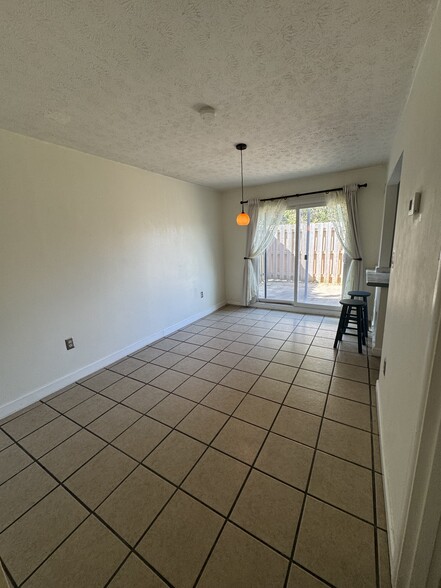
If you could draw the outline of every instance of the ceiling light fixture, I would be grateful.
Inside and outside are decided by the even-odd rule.
[[[212,107],[208,105],[202,105],[198,110],[199,113],[201,117],[204,121],[205,122],[211,123],[215,119],[216,113],[215,109]]]
[[[237,214],[236,221],[239,226],[247,226],[250,222],[250,218],[248,214],[244,212],[244,206],[243,202],[244,200],[243,177],[243,162],[242,153],[247,147],[247,145],[243,143],[238,143],[240,144],[236,144],[236,149],[240,151],[241,161],[241,204],[242,208],[241,213]]]

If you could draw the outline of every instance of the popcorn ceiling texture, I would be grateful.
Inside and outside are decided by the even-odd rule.
[[[250,146],[244,158],[246,184],[260,183],[369,165],[387,160],[394,130],[408,94],[418,53],[426,36],[434,0],[250,0],[56,0],[3,0],[0,24],[1,80],[0,127],[181,179],[222,189],[239,183],[239,159],[233,144],[243,140]],[[201,120],[196,106],[205,103],[217,108],[217,117],[211,125]]]

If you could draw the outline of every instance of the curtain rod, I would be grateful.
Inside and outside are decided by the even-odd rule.
[[[343,190],[343,186],[339,188],[336,188],[316,191],[304,193],[300,193],[291,195],[276,197],[260,199],[258,200],[262,201],[272,201],[282,199],[295,198],[303,196],[319,194],[333,192],[331,191],[336,191]],[[367,183],[362,184],[358,184],[358,188],[362,188],[367,187]],[[247,204],[248,200],[244,201],[241,201],[240,204]]]

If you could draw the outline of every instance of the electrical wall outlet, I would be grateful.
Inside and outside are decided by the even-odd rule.
[[[200,293],[200,297],[203,298],[204,298],[204,293],[202,290]]]
[[[384,378],[386,374],[386,368],[387,362],[385,358],[383,361],[383,374]]]
[[[74,343],[73,338],[69,338],[65,340],[66,349],[69,350],[73,349],[75,347]]]

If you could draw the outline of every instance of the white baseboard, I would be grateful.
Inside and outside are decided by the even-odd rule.
[[[382,348],[377,347],[373,347],[371,350],[371,355],[375,356],[376,357],[381,357],[382,352]]]
[[[242,301],[232,300],[228,300],[226,304],[228,305],[237,306],[243,306],[243,302]]]
[[[21,410],[47,396],[88,376],[103,368],[104,368],[150,344],[212,313],[226,305],[226,302],[221,302],[203,311],[190,316],[179,322],[166,327],[130,345],[64,376],[34,390],[24,395],[19,398],[0,406],[0,420],[19,410]]]
[[[257,301],[248,308],[255,308],[269,310],[276,310],[301,314],[320,315],[324,315],[338,318],[340,315],[340,310],[327,307],[324,308],[319,306],[303,305],[294,306],[290,304],[266,302],[261,302]],[[242,302],[235,300],[228,300],[227,304],[235,306],[241,306],[245,308]]]
[[[327,307],[314,306],[310,305],[295,305],[281,303],[261,302],[257,302],[251,307],[262,309],[273,310],[277,310],[281,311],[307,315],[316,315],[332,317],[340,317],[340,310]]]
[[[380,381],[377,379],[375,388],[376,390],[376,403],[378,422],[380,453],[382,467],[383,477],[384,496],[386,517],[388,534],[388,541],[390,564],[392,568],[396,551],[395,538],[395,529],[391,518],[390,497],[390,493],[388,485],[388,479],[386,475],[385,460],[383,449],[382,438],[383,424],[380,399]]]

